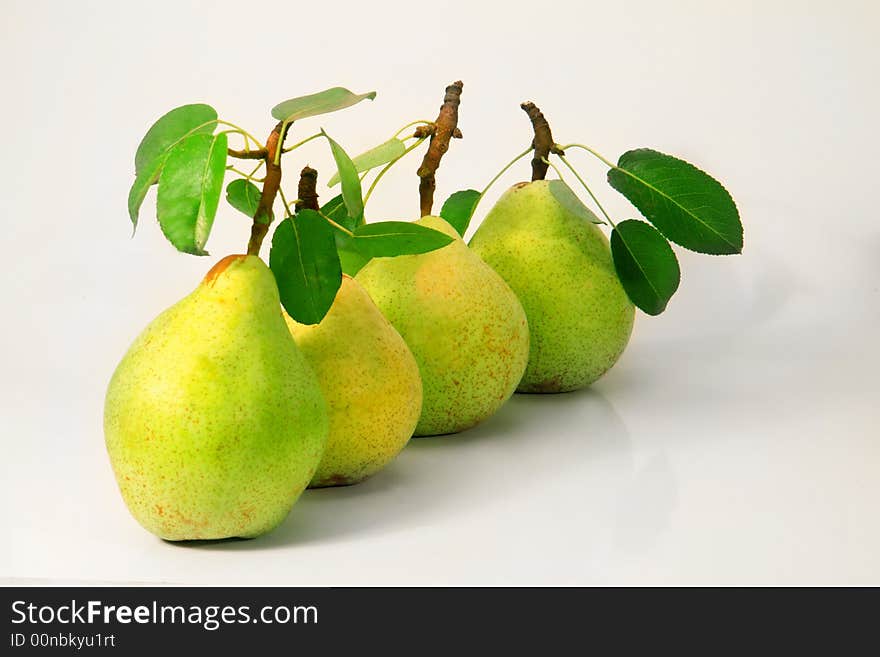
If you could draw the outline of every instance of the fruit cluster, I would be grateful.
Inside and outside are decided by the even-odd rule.
[[[433,216],[434,174],[457,129],[461,82],[449,86],[436,122],[417,122],[409,147],[397,136],[353,160],[323,131],[286,150],[283,145],[292,122],[352,105],[375,94],[356,95],[339,88],[283,102],[272,111],[278,122],[264,145],[205,105],[188,105],[166,114],[148,132],[138,150],[129,210],[134,223],[149,188],[158,183],[157,215],[165,236],[181,251],[202,255],[227,171],[241,174],[226,187],[228,202],[254,219],[247,254],[226,256],[214,265],[194,292],[158,316],[134,342],[111,377],[105,404],[105,440],[121,494],[134,517],[148,530],[169,541],[259,536],[280,524],[305,488],[356,484],[387,466],[412,437],[459,433],[491,417],[516,392],[557,393],[586,387],[608,371],[624,351],[632,330],[636,306],[652,315],[661,312],[679,284],[678,263],[667,240],[708,253],[736,253],[742,247],[742,228],[732,201],[720,184],[689,164],[655,151],[629,151],[612,168],[608,179],[654,226],[633,219],[615,224],[599,205],[613,230],[610,241],[598,226],[603,224],[561,179],[545,180],[552,155],[565,161],[566,148],[553,142],[546,119],[531,102],[523,105],[534,126],[531,181],[514,184],[490,210],[468,245],[462,237],[484,191],[459,191]],[[414,222],[365,222],[363,206],[386,169],[426,139],[429,144],[419,171],[421,218]],[[281,155],[316,137],[328,140],[339,170],[329,183],[342,183],[342,194],[319,208],[313,168],[302,170],[296,202],[288,205],[281,190]],[[280,195],[286,212],[273,237],[268,267],[258,254],[274,218],[276,194]],[[227,164],[227,158],[259,161],[250,175]],[[360,184],[366,172],[384,166],[364,197]],[[243,150],[228,148],[228,134],[242,136]]]

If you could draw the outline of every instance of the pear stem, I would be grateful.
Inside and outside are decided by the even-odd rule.
[[[483,189],[480,194],[480,198],[482,199],[494,183],[511,167],[523,157],[530,153],[533,149],[531,146],[519,154],[512,160],[505,165]]]
[[[264,159],[267,153],[265,149],[249,150],[251,149],[238,150],[230,148],[227,151],[229,156],[241,159]]]
[[[613,229],[616,225],[604,208],[601,203],[591,189],[572,165],[568,161],[564,156],[560,156],[560,159],[575,176],[590,196],[605,217]]]
[[[264,179],[260,178],[255,178],[252,173],[248,173],[237,168],[229,164],[226,168],[227,170],[237,174],[249,181],[262,183]]]
[[[461,132],[457,129],[458,117],[458,111],[463,85],[462,81],[457,81],[446,87],[445,94],[437,119],[432,126],[419,126],[414,135],[418,138],[430,137],[430,143],[417,173],[420,179],[419,191],[421,216],[430,215],[432,211],[434,192],[436,187],[435,174],[440,165],[441,159],[448,149],[452,137],[461,138]]]
[[[303,209],[319,210],[318,195],[316,191],[316,187],[318,172],[309,166],[305,166],[301,172],[298,187],[298,199],[295,203],[295,207],[297,212]]]
[[[400,134],[409,128],[415,126],[430,126],[433,124],[431,122],[426,120],[421,119],[419,120],[413,121],[407,124],[402,127],[394,134],[392,138],[399,138]]]
[[[313,140],[319,138],[323,136],[323,134],[319,132],[306,138],[287,148],[282,149],[282,153],[288,153]]]
[[[528,115],[533,127],[534,133],[532,144],[534,155],[531,162],[532,170],[532,181],[544,180],[548,170],[548,165],[546,161],[550,153],[564,156],[564,152],[555,144],[548,121],[539,108],[533,102],[524,102],[520,106]]]
[[[363,202],[365,207],[369,200],[376,186],[388,170],[408,153],[420,145],[424,140],[424,138],[418,138],[416,142],[407,147],[402,154],[384,166],[373,180],[364,197]],[[364,176],[365,177],[370,172],[366,172]]]
[[[248,255],[258,255],[264,238],[274,217],[273,206],[280,187],[282,173],[280,162],[276,162],[276,157],[283,145],[284,138],[287,132],[284,122],[279,122],[273,129],[268,138],[266,144],[264,161],[266,168],[260,201],[254,216],[247,251]]]

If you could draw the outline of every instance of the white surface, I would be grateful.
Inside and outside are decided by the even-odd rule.
[[[303,16],[302,3],[218,5],[177,1],[165,4],[4,2],[0,44],[4,244],[0,490],[0,576],[3,580],[311,584],[771,583],[880,583],[880,436],[877,397],[880,243],[876,198],[879,98],[876,74],[880,12],[873,2],[551,3],[544,32],[530,5],[468,3],[435,12],[408,3],[365,3]],[[105,383],[133,337],[162,309],[190,291],[214,260],[179,255],[161,238],[148,198],[138,236],[131,241],[125,203],[136,145],[150,122],[173,105],[208,100],[227,118],[265,134],[272,126],[267,109],[281,99],[335,85],[380,91],[376,102],[307,123],[300,136],[322,125],[354,153],[383,140],[409,119],[434,117],[446,83],[459,77],[466,81],[460,120],[465,139],[454,144],[438,175],[438,200],[457,189],[481,185],[529,140],[529,127],[517,104],[532,98],[546,111],[559,141],[586,141],[612,158],[631,146],[650,146],[689,158],[722,179],[738,201],[745,226],[745,255],[718,259],[680,252],[684,283],[660,318],[638,317],[632,344],[618,366],[590,391],[558,396],[518,396],[485,425],[456,437],[415,440],[392,467],[359,487],[307,492],[279,531],[255,541],[185,547],[162,543],[136,525],[121,502],[104,452],[101,419]],[[394,170],[367,209],[372,219],[409,217],[417,207],[415,157]],[[247,222],[223,206],[208,248],[217,256],[242,250]],[[626,203],[602,183],[603,170],[575,155],[615,215],[632,215]],[[310,161],[327,180],[331,169],[325,147],[315,142],[290,162],[288,172]],[[528,175],[525,161],[487,197],[480,218],[506,185]],[[445,17],[433,32],[414,18]]]

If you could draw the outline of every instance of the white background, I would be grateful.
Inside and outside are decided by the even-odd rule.
[[[3,251],[0,395],[0,580],[7,581],[325,584],[880,583],[880,431],[878,425],[880,217],[876,208],[880,53],[876,2],[690,2],[386,3],[3,2],[0,36]],[[664,316],[638,316],[631,345],[615,369],[590,390],[559,396],[517,396],[485,425],[458,436],[414,441],[392,466],[362,486],[305,493],[281,529],[259,540],[192,546],[166,544],[138,527],[121,503],[104,450],[101,412],[106,383],[129,343],[155,315],[190,291],[217,257],[244,249],[249,223],[223,203],[204,259],[178,254],[160,235],[149,196],[134,240],[125,208],[135,149],[148,126],[171,106],[210,101],[224,117],[264,136],[274,124],[267,111],[279,100],[336,85],[380,92],[375,102],[302,123],[292,140],[324,127],[353,153],[377,144],[411,119],[434,118],[447,82],[465,81],[460,125],[466,139],[454,143],[438,174],[438,201],[457,189],[481,186],[530,141],[530,125],[517,104],[531,98],[545,110],[559,142],[585,141],[612,159],[630,147],[649,146],[687,158],[723,180],[738,202],[746,232],[744,255],[717,259],[679,251],[684,281]],[[367,208],[370,220],[416,218],[418,157],[411,156],[390,174]],[[571,156],[620,219],[634,214],[626,202],[603,183],[604,170],[574,151]],[[332,170],[326,146],[314,141],[288,161],[288,172],[310,162],[326,181]],[[529,175],[525,160],[492,191],[478,212],[479,220],[506,186]]]

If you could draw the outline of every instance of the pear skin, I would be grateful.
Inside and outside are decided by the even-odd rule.
[[[313,372],[295,344],[279,311],[279,296],[273,274],[257,256],[234,255],[220,260],[191,294],[158,316],[133,343],[110,380],[105,403],[104,426],[107,450],[124,501],[140,525],[168,541],[259,536],[280,524],[315,472],[325,445],[328,429],[326,405]]]
[[[453,243],[432,252],[371,260],[356,276],[385,316],[402,336],[417,361],[423,384],[423,406],[414,434],[419,436],[455,433],[471,427],[493,415],[512,394],[523,373],[528,357],[529,331],[522,306],[506,283],[468,248],[451,226],[439,217],[427,216],[415,223],[444,232],[454,238]]]
[[[330,428],[327,446],[310,486],[314,488],[358,483],[382,469],[404,448],[412,435],[421,412],[422,384],[417,364],[405,342],[379,310],[359,283],[346,275],[327,315],[316,325],[299,324],[285,314],[286,321],[300,350],[313,368],[328,405]]]
[[[505,192],[483,221],[470,242],[471,249],[489,264],[512,288],[522,303],[528,318],[531,340],[528,365],[518,390],[522,392],[563,392],[582,388],[594,382],[613,366],[626,347],[633,328],[634,308],[616,274],[606,236],[595,224],[564,207],[552,193],[550,185],[557,181],[534,181],[515,185]]]

